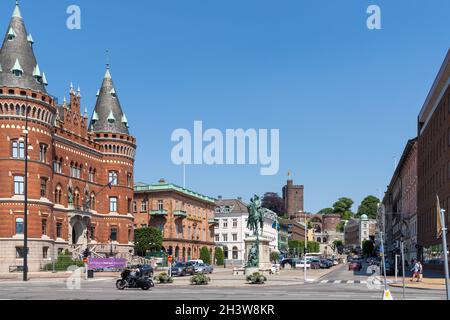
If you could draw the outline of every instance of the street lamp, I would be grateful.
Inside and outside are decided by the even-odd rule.
[[[26,282],[28,281],[28,151],[33,150],[33,146],[28,146],[28,96],[26,96],[25,115],[25,128],[23,132],[24,137],[19,140],[24,142],[25,161],[24,194],[24,252],[23,281]]]

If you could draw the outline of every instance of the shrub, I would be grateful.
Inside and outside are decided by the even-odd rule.
[[[278,263],[280,258],[280,253],[276,251],[275,251],[271,253],[270,256],[270,260],[275,263]]]
[[[199,275],[192,276],[190,280],[191,284],[194,285],[208,285],[209,281],[211,281],[211,278],[203,274],[197,274]]]
[[[202,247],[200,253],[200,259],[204,261],[203,262],[207,264],[211,264],[211,255],[209,249],[206,247]]]
[[[221,247],[217,247],[215,251],[215,255],[216,263],[218,266],[223,266],[224,264],[224,255],[223,251]]]
[[[154,277],[154,281],[155,280],[160,284],[164,284],[173,283],[173,278],[171,277],[166,273],[162,273]]]
[[[73,260],[72,256],[68,250],[66,250],[58,256],[57,260],[55,261],[54,266],[55,271],[67,271],[70,266],[84,267],[84,265],[83,261],[79,260]],[[53,263],[49,263],[44,266],[44,271],[52,271],[53,269]]]
[[[267,279],[266,277],[258,272],[256,272],[251,275],[247,276],[247,282],[249,282],[251,284],[264,284]]]

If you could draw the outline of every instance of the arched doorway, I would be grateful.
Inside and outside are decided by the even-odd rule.
[[[180,249],[178,246],[175,248],[175,257],[177,261],[179,259]]]
[[[188,248],[187,259],[187,261],[190,261],[191,259],[191,248]]]
[[[185,262],[186,262],[186,249],[187,248],[183,247],[182,252],[182,261]]]
[[[72,231],[72,244],[75,245],[79,244],[82,239],[83,233],[83,227],[81,222],[77,221],[73,226]]]
[[[233,247],[232,252],[232,259],[234,260],[238,260],[238,249],[237,247]]]

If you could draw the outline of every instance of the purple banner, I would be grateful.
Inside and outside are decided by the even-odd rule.
[[[89,269],[122,269],[126,267],[127,265],[127,259],[121,258],[90,258],[88,261],[88,265]]]

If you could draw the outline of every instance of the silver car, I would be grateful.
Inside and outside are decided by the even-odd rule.
[[[196,264],[194,268],[195,268],[195,273],[204,274],[209,274],[213,273],[213,267],[210,265],[206,264],[202,263],[204,264]]]

